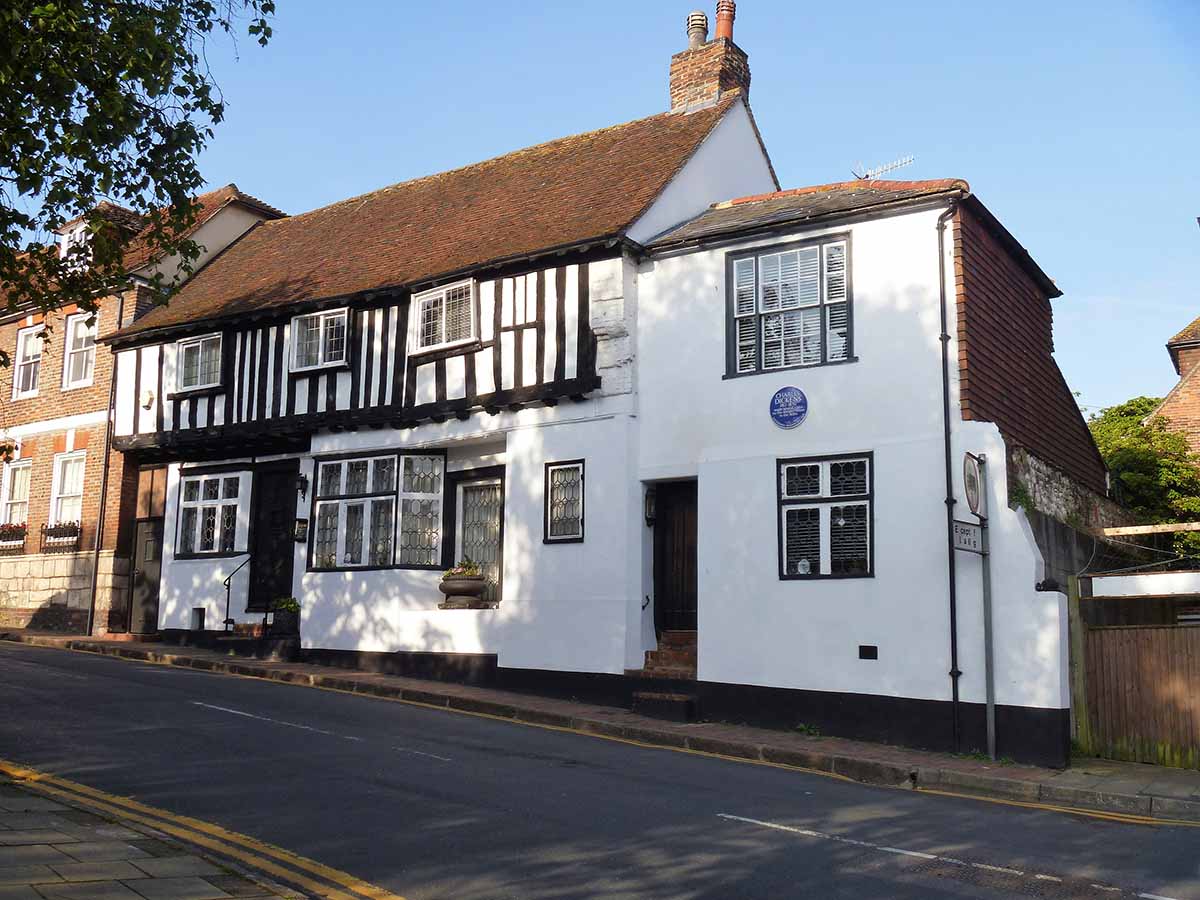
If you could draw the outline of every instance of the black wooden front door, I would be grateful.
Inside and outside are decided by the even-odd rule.
[[[656,487],[654,538],[654,585],[655,623],[657,631],[697,630],[697,485],[695,481],[660,483]]]
[[[247,611],[267,612],[277,599],[293,596],[294,536],[298,462],[256,470],[252,496],[250,548],[251,560]]]
[[[137,634],[149,634],[158,631],[159,596],[164,520],[160,518],[141,520],[137,521],[131,575],[130,631]]]

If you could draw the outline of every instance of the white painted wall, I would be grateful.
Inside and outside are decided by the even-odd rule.
[[[639,476],[645,481],[685,477],[698,478],[699,678],[714,681],[943,700],[950,698],[948,605],[936,210],[825,230],[851,233],[856,362],[725,380],[725,253],[780,241],[776,238],[645,263],[638,290]],[[778,577],[775,460],[792,456],[819,456],[864,451],[874,452],[874,578],[783,582]],[[993,529],[1000,703],[1061,708],[1066,705],[1062,598],[1033,592],[1040,560],[1022,516],[1007,509],[1002,477],[993,481]],[[977,559],[959,553],[960,662],[963,700],[984,700]],[[782,431],[769,419],[768,403],[775,390],[794,384],[809,396],[809,418],[796,430]],[[963,449],[981,449],[1002,461],[1004,448],[993,426],[955,429],[955,460]],[[878,661],[858,660],[859,644],[878,645]],[[818,229],[794,237],[821,235]]]
[[[1200,571],[1177,571],[1175,572],[1150,572],[1121,575],[1095,576],[1092,580],[1092,597],[1131,597],[1193,595],[1200,595]]]
[[[263,214],[237,203],[231,203],[223,208],[196,229],[191,237],[201,248],[200,256],[192,263],[194,272],[206,264],[210,259],[247,231],[252,226],[265,218]],[[177,255],[171,255],[159,263],[150,265],[134,274],[150,279],[160,271],[168,284],[178,274],[181,258]]]
[[[643,244],[704,210],[712,203],[777,190],[767,158],[754,130],[750,115],[744,103],[735,103],[642,217],[628,231],[630,239]]]

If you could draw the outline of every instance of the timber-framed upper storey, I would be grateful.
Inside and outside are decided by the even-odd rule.
[[[423,295],[400,288],[350,300],[336,299],[306,309],[284,308],[267,315],[202,322],[117,343],[114,445],[119,450],[157,451],[182,457],[232,445],[263,450],[298,443],[319,429],[341,430],[362,427],[409,427],[450,418],[582,398],[600,386],[596,363],[596,338],[590,323],[589,267],[598,261],[595,253],[561,258],[556,265],[503,271],[486,278],[468,279],[470,324],[435,324],[432,318],[456,313],[445,299],[440,310]],[[439,327],[438,341],[422,350],[422,331]],[[195,348],[200,336],[220,336],[219,350],[210,339],[201,355]],[[315,332],[305,318],[326,311]],[[305,328],[306,347],[296,348],[301,326]],[[331,315],[344,309],[344,320]]]

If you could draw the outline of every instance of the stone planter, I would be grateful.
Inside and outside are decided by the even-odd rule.
[[[445,600],[439,604],[439,609],[474,609],[487,608],[491,605],[484,603],[481,598],[487,586],[486,579],[482,574],[477,576],[459,576],[444,578],[439,585],[439,589],[445,596]]]
[[[273,620],[268,632],[273,636],[290,636],[299,634],[300,626],[300,615],[298,611],[276,610],[273,614]]]

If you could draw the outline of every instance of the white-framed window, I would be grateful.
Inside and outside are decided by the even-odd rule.
[[[179,491],[179,521],[175,555],[185,557],[210,554],[231,554],[245,549],[239,533],[239,509],[247,473],[225,471],[192,476],[182,474]]]
[[[314,516],[315,526],[311,567],[316,570],[371,567],[436,568],[441,567],[443,522],[444,458],[440,455],[387,455],[318,461]]]
[[[43,351],[44,326],[40,324],[21,329],[17,333],[17,346],[14,366],[13,399],[19,399],[37,396],[38,390],[40,367]]]
[[[544,543],[582,542],[584,537],[584,460],[545,463],[544,530]]]
[[[866,577],[873,574],[872,508],[873,496],[872,479],[873,455],[868,453],[845,456],[778,460],[777,487],[779,502],[779,572],[781,580],[827,577]]]
[[[348,310],[343,309],[309,314],[293,317],[291,333],[293,337],[292,371],[300,371],[344,363],[347,359],[348,336],[347,332]]]
[[[86,458],[86,450],[57,454],[54,458],[50,514],[50,525],[59,524],[80,523],[82,519],[82,505],[84,493],[84,477]]]
[[[412,307],[416,312],[416,349],[422,351],[469,342],[478,338],[478,327],[475,305],[475,283],[469,280],[416,294],[412,299]]]
[[[184,391],[196,390],[220,386],[221,381],[222,357],[222,335],[218,333],[180,340],[177,344],[177,390]]]
[[[848,241],[846,236],[729,256],[730,319],[727,329],[729,375],[741,375],[772,370],[844,362],[851,358],[851,330]]]
[[[93,315],[86,313],[80,313],[67,316],[64,332],[64,355],[63,390],[89,386],[93,383],[95,360],[96,320]]]
[[[0,508],[0,524],[15,525],[26,523],[28,519],[32,466],[32,460],[18,460],[4,466],[4,477],[2,494],[3,502]]]

